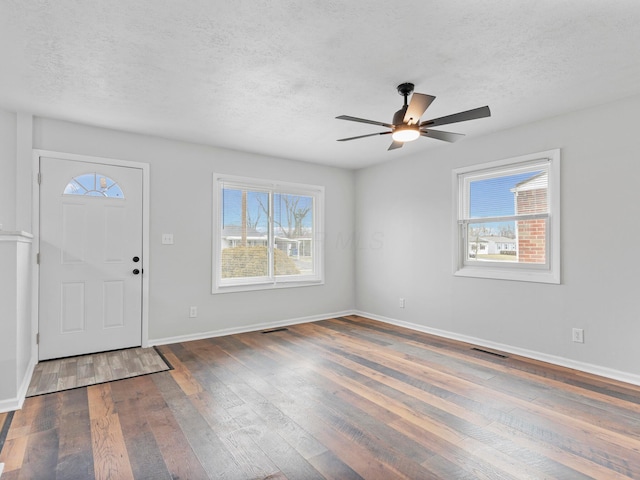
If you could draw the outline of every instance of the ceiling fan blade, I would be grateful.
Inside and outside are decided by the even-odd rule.
[[[403,120],[405,124],[413,125],[418,123],[420,118],[435,99],[434,96],[418,93],[414,93],[409,104]]]
[[[336,141],[347,141],[357,139],[374,136],[381,135],[390,134],[393,132],[389,131],[387,132],[382,132],[369,134],[358,136],[346,138],[339,139]]]
[[[388,150],[392,150],[394,149],[401,148],[404,144],[403,142],[393,141],[389,147]]]
[[[345,120],[357,122],[370,124],[387,127],[392,129],[393,125],[387,123],[370,120],[360,118],[346,115],[342,115],[335,118]]]
[[[421,132],[421,136],[432,138],[449,142],[453,143],[459,140],[466,135],[462,134],[436,130],[425,130]]]
[[[420,127],[430,127],[454,123],[487,117],[491,116],[490,110],[488,106],[482,107],[454,114],[434,119],[421,122]]]

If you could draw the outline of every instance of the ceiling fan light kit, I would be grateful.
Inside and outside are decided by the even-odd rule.
[[[401,125],[396,127],[393,131],[392,136],[392,140],[400,142],[407,142],[417,140],[420,136],[420,131],[418,126]]]
[[[394,114],[392,123],[388,123],[370,120],[344,115],[335,118],[339,119],[387,127],[389,131],[375,133],[339,139],[337,141],[348,141],[373,136],[391,134],[393,141],[388,150],[401,148],[405,142],[413,141],[422,136],[449,142],[454,142],[462,138],[463,134],[434,130],[430,127],[466,121],[491,116],[490,109],[486,106],[438,118],[420,122],[420,118],[435,99],[434,96],[418,93],[413,94],[410,103],[407,98],[413,91],[414,87],[413,83],[404,83],[397,86],[398,93],[405,98],[403,107]]]

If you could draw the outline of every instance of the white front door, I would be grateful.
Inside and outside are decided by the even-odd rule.
[[[138,168],[65,159],[40,157],[40,231],[39,356],[40,360],[139,346],[142,340],[142,211],[142,170]]]

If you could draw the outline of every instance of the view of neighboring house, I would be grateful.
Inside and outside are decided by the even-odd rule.
[[[469,251],[471,256],[480,255],[511,255],[515,256],[517,254],[516,239],[502,236],[490,236],[480,236],[470,240],[469,243]]]
[[[312,239],[307,237],[296,238],[292,239],[283,237],[275,237],[276,248],[285,251],[289,257],[294,257],[299,259],[301,257],[308,257],[312,255]]]
[[[521,263],[544,263],[545,257],[546,228],[548,208],[547,194],[548,190],[548,172],[543,172],[517,184],[509,190],[514,194],[514,205],[515,215],[531,215],[542,214],[542,218],[529,218],[515,221],[515,237],[500,235],[492,235],[485,229],[480,230],[477,235],[470,235],[468,249],[469,257],[483,260],[482,256],[493,256],[484,260],[515,261]],[[495,256],[502,256],[502,259]]]
[[[310,237],[290,238],[277,235],[274,237],[275,247],[284,252],[290,257],[298,259],[302,257],[308,257],[312,255],[312,240]],[[232,226],[225,226],[222,231],[222,247],[223,249],[241,246],[242,242],[242,226],[230,225]],[[251,227],[247,227],[246,236],[246,246],[267,246],[268,242],[268,236],[267,232],[261,232],[256,229]]]
[[[231,225],[233,226],[225,226],[222,231],[222,249],[241,246],[242,240],[242,226]],[[247,227],[246,234],[246,246],[267,246],[268,240],[267,232],[260,232],[251,227]]]

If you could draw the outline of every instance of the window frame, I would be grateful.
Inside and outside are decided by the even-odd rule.
[[[213,173],[213,223],[212,294],[259,290],[267,290],[318,285],[324,284],[324,186],[295,183],[241,176],[219,174]],[[281,194],[307,196],[313,198],[312,239],[312,249],[314,273],[305,275],[271,275],[256,277],[242,277],[222,279],[222,270],[223,189],[230,187],[268,193],[269,213],[268,219],[269,227],[267,237],[269,266],[273,264],[275,237],[273,215],[273,195]]]
[[[452,173],[453,211],[453,272],[455,276],[557,284],[561,284],[560,237],[560,149],[555,149],[454,169]],[[547,190],[547,200],[549,209],[547,214],[522,214],[517,216],[521,220],[546,218],[545,264],[530,264],[515,262],[505,262],[469,260],[467,256],[468,242],[466,236],[468,224],[496,221],[513,220],[516,216],[486,217],[479,219],[465,218],[466,204],[469,198],[469,185],[474,179],[499,177],[501,171],[506,175],[517,173],[517,169],[525,171],[543,163],[547,162],[548,183]]]

